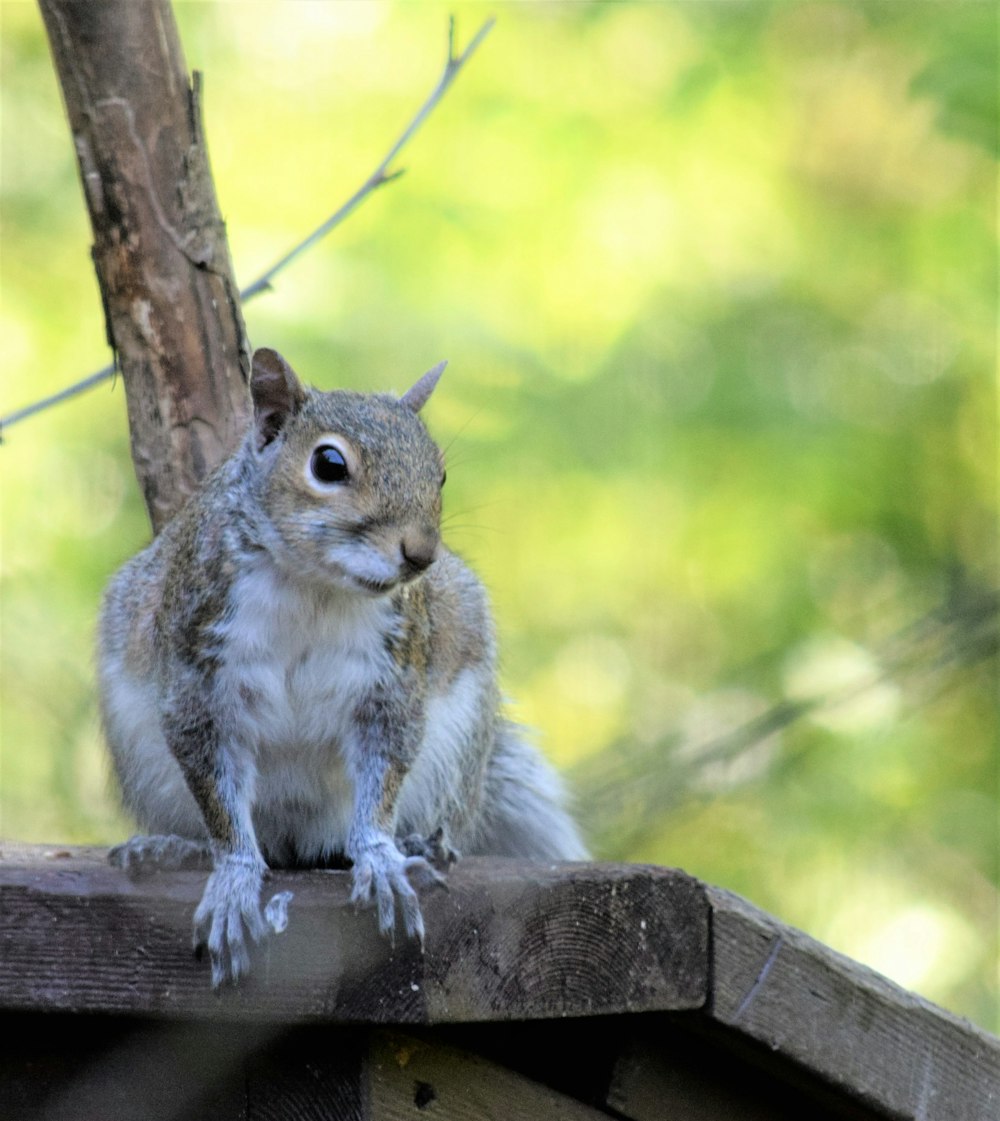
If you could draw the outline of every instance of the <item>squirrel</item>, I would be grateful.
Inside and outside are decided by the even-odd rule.
[[[352,901],[376,907],[380,932],[392,936],[399,911],[407,935],[423,944],[424,928],[417,888],[440,883],[456,852],[563,862],[588,858],[555,771],[502,711],[491,612],[480,580],[440,541],[444,458],[419,416],[446,363],[429,371],[401,396],[307,389],[279,353],[261,348],[252,355],[253,422],[241,446],[214,471],[152,542],[112,577],[100,613],[98,652],[101,718],[123,802],[149,836],[137,836],[111,850],[111,863],[134,874],[162,867],[209,867],[210,873],[194,918],[194,946],[209,953],[213,988],[249,972],[251,943],[286,924],[288,893],[274,897],[262,913],[261,898],[267,868],[352,867]]]

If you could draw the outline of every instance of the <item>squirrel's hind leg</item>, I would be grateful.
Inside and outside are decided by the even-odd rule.
[[[397,847],[407,857],[414,856],[423,857],[437,872],[446,872],[459,859],[460,854],[450,847],[445,837],[444,828],[440,825],[433,833],[426,837],[415,832],[397,839]]]
[[[195,870],[203,871],[212,869],[212,855],[208,841],[194,840],[176,835],[161,835],[135,836],[111,849],[108,855],[109,863],[134,877],[161,871]]]

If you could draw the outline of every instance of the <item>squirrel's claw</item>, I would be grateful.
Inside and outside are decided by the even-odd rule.
[[[250,956],[247,935],[256,943],[266,934],[268,929],[260,905],[260,893],[263,881],[263,865],[253,858],[240,855],[229,855],[221,859],[209,877],[200,903],[195,913],[193,939],[196,951],[207,947],[211,963],[213,989],[228,981],[236,981],[250,971]]]
[[[393,938],[396,924],[396,907],[398,902],[407,936],[418,940],[423,949],[425,929],[419,899],[409,878],[412,874],[421,885],[446,883],[444,877],[422,856],[404,856],[393,843],[379,842],[359,853],[354,864],[351,900],[362,907],[375,902],[380,933]]]

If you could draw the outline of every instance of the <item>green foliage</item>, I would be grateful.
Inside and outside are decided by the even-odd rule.
[[[512,705],[569,775],[599,856],[671,863],[735,890],[835,946],[995,1030],[998,878],[995,346],[996,19],[991,4],[858,3],[501,4],[497,27],[403,159],[408,170],[245,310],[252,342],[278,348],[317,385],[401,389],[442,356],[452,363],[427,417],[449,454],[448,536],[493,589]],[[91,633],[103,582],[148,534],[130,468],[122,393],[104,388],[11,430],[0,455],[4,471],[2,833],[52,841],[114,841],[127,830],[107,789],[94,705]],[[344,199],[374,166],[438,77],[450,5],[243,2],[175,6],[189,65],[205,71],[209,147],[239,277],[245,284]],[[72,149],[34,6],[2,5],[4,412],[108,361]],[[458,4],[458,42],[465,43],[486,11]]]

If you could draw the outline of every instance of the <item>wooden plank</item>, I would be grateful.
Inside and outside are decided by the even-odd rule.
[[[729,1121],[737,1116],[742,1121],[793,1121],[798,1115],[761,1101],[748,1088],[737,1072],[720,1063],[706,1069],[698,1064],[680,1059],[674,1045],[664,1047],[664,1041],[648,1037],[631,1040],[624,1048],[617,1064],[608,1097],[608,1104],[629,1121],[657,1121],[664,1117],[685,1121]]]
[[[244,1064],[248,1054],[265,1044],[273,1029],[265,1025],[241,1025],[240,1030],[213,1023],[152,1022],[99,1016],[40,1013],[5,1013],[0,1016],[4,1045],[0,1052],[0,1116],[6,1121],[75,1121],[104,1118],[125,1121],[247,1121]]]
[[[921,1000],[735,897],[671,870],[617,865],[538,866],[504,861],[462,860],[451,873],[449,890],[426,894],[427,949],[380,938],[372,913],[357,913],[349,903],[349,875],[324,872],[273,875],[268,890],[292,890],[289,931],[260,947],[250,983],[212,994],[205,964],[194,962],[189,943],[191,916],[202,891],[204,873],[173,873],[134,882],[107,865],[104,851],[7,845],[0,852],[0,1011],[105,1012],[219,1022],[255,1020],[261,1031],[295,1023],[465,1025],[458,1044],[468,1048],[475,1023],[494,1034],[493,1062],[570,1098],[602,1103],[612,1064],[629,1039],[633,1049],[618,1061],[612,1105],[626,1115],[647,1117],[672,1083],[678,1100],[710,1108],[714,1091],[699,1075],[676,1075],[677,1042],[647,1034],[658,1018],[631,1014],[667,1012],[692,1040],[708,1031],[707,1061],[732,1072],[735,1050],[768,1086],[787,1085],[824,1107],[856,1117],[912,1118],[916,1121],[995,1121],[1000,1115],[1000,1041]],[[564,1031],[565,1017],[600,1026],[584,1063],[602,1076],[580,1080],[550,1058],[550,1046],[591,1037]],[[261,1101],[271,1085],[290,1087],[282,1100],[296,1101],[297,1081],[283,1083],[280,1071],[261,1081]],[[504,1023],[520,1020],[514,1034],[504,1036]]]
[[[1000,1115],[1000,1040],[891,983],[887,979],[776,920],[729,892],[708,888],[712,909],[712,999],[707,1010],[711,1018],[826,1079],[830,1085],[887,1116],[922,1121],[995,1121]]]
[[[424,1038],[419,1039],[394,1033],[383,1033],[376,1042],[371,1056],[370,1083],[371,1117],[386,1121],[401,1121],[426,1110],[428,1115],[447,1121],[538,1121],[541,1117],[558,1121],[595,1121],[610,1116],[488,1060]]]
[[[354,1028],[321,1026],[288,1028],[281,1025],[140,1019],[86,1014],[0,1013],[4,1046],[0,1051],[0,1117],[5,1121],[320,1121],[367,1121],[368,1032]]]
[[[883,1115],[860,1105],[852,1099],[835,1092],[789,1060],[762,1053],[760,1049],[737,1038],[731,1032],[705,1021],[700,1014],[657,1014],[629,1019],[617,1034],[615,1063],[606,1098],[607,1104],[628,1121],[654,1121],[666,1117],[674,1121],[791,1121],[878,1121]]]
[[[369,1121],[373,1116],[367,1089],[371,1033],[363,1030],[310,1025],[298,1027],[278,1035],[272,1043],[246,1056],[244,1064],[247,1121]]]
[[[425,949],[400,939],[395,946],[378,935],[372,912],[357,912],[349,901],[349,875],[340,871],[272,874],[267,891],[292,890],[288,931],[261,944],[249,982],[212,994],[206,964],[194,961],[190,946],[191,918],[204,884],[204,872],[165,873],[134,881],[106,864],[104,851],[5,845],[0,854],[0,1008],[116,1012],[222,1019],[388,1023],[426,1023],[538,1018],[701,1007],[708,991],[708,906],[703,887],[681,872],[647,867],[604,865],[534,865],[510,861],[464,860],[451,871],[448,890],[431,890],[423,899],[427,933]]]
[[[650,1014],[626,1014],[552,1019],[436,1026],[425,1029],[411,1029],[423,1036],[432,1035],[436,1041],[471,1052],[567,1096],[597,1108],[604,1108],[617,1054],[623,1040],[630,1038],[636,1022],[649,1020]]]

